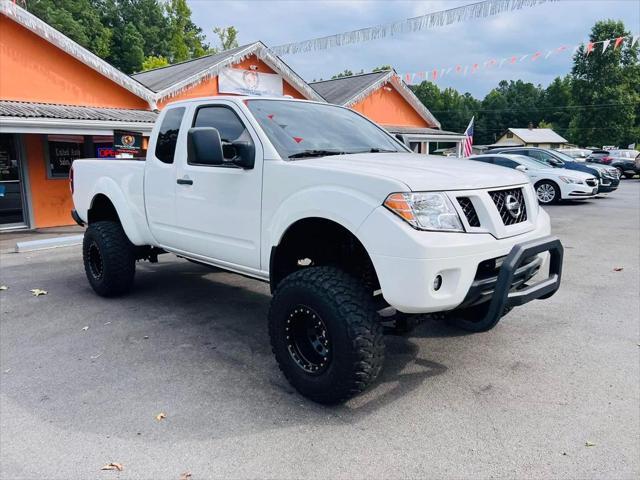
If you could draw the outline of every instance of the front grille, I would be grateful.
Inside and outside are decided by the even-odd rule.
[[[505,225],[511,225],[523,222],[527,220],[527,213],[522,188],[503,190],[488,192],[496,206],[504,224]],[[508,208],[508,204],[512,206],[511,210]]]
[[[473,204],[469,197],[458,197],[457,199],[470,226],[473,227],[480,227],[480,222],[477,213]]]
[[[586,184],[589,186],[594,187],[598,185],[598,183],[596,179],[594,178],[590,178],[586,180]]]

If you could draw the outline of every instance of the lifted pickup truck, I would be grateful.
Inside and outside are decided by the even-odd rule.
[[[397,139],[358,113],[338,106],[297,100],[223,96],[172,103],[162,111],[150,139],[146,161],[81,159],[73,164],[71,179],[76,221],[88,225],[82,249],[87,279],[98,295],[117,296],[132,289],[137,259],[155,261],[159,253],[171,252],[189,260],[269,282],[273,296],[268,317],[271,345],[282,373],[300,393],[320,403],[339,403],[359,393],[374,381],[383,366],[384,348],[381,310],[396,310],[398,315],[435,313],[459,328],[475,332],[490,330],[510,308],[554,294],[560,283],[563,250],[559,241],[550,236],[550,217],[539,207],[533,187],[522,172],[464,160],[427,157],[412,153]],[[548,259],[549,272],[539,272],[543,280],[527,284]]]

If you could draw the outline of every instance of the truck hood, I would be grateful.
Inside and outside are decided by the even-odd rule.
[[[362,154],[338,155],[316,158],[299,159],[295,162],[312,167],[332,170],[338,172],[357,173],[396,180],[405,184],[413,191],[448,191],[490,188],[529,183],[528,177],[521,172],[480,162],[455,158],[406,153],[366,153]]]

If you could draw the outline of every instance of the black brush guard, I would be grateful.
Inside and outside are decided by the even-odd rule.
[[[483,298],[491,297],[489,308],[482,322],[488,322],[492,319],[496,321],[500,318],[506,308],[522,305],[536,299],[545,299],[550,297],[558,290],[561,280],[563,257],[563,247],[559,239],[552,237],[546,237],[515,245],[504,259],[497,276],[474,281],[465,299],[459,308],[481,303]],[[549,276],[545,279],[530,285],[525,283],[539,270],[541,262],[529,260],[535,256],[546,251],[550,252]]]

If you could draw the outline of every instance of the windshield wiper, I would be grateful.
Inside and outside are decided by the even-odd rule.
[[[331,150],[321,150],[307,150],[293,154],[288,156],[289,159],[299,158],[312,157],[319,157],[333,155],[340,155],[346,152]]]
[[[396,150],[385,149],[377,148],[371,148],[367,150],[357,151],[345,152],[348,154],[352,154],[371,153],[398,153],[398,151]]]

